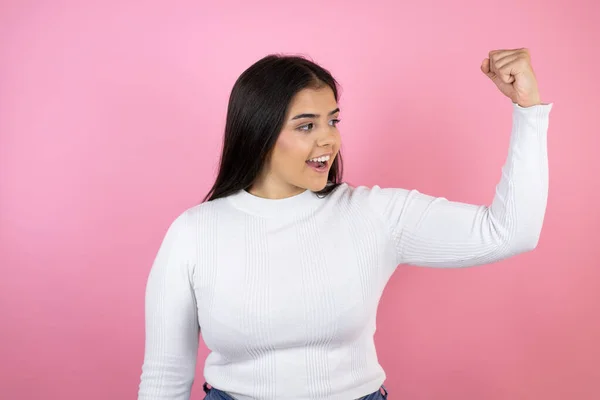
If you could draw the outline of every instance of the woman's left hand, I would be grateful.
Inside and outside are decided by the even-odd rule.
[[[485,58],[482,63],[481,69],[496,85],[501,92],[512,100],[512,102],[524,107],[529,107],[535,105],[542,104],[535,75],[531,63],[530,53],[528,49],[523,48],[519,49],[507,50],[495,50],[489,52],[489,58]]]

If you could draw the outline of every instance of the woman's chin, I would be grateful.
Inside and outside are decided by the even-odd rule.
[[[322,190],[326,187],[327,183],[327,179],[325,178],[326,179],[322,179],[311,181],[305,188],[314,192],[318,192]]]

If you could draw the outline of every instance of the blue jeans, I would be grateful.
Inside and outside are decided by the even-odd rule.
[[[204,400],[235,400],[225,392],[211,387],[205,382],[203,388],[206,394]],[[388,392],[383,384],[380,389],[368,395],[364,396],[356,400],[386,400],[388,396]]]

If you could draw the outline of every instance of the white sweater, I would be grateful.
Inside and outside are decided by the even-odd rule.
[[[508,154],[492,203],[488,206],[459,203],[429,196],[413,190],[341,186],[323,199],[309,191],[283,200],[262,199],[243,191],[229,197],[197,205],[183,212],[171,225],[159,250],[149,276],[146,295],[146,344],[139,391],[139,400],[188,400],[194,379],[200,330],[210,353],[206,360],[204,374],[207,382],[239,399],[305,400],[310,399],[351,400],[376,391],[387,377],[379,364],[373,339],[376,328],[376,310],[384,287],[398,264],[438,267],[463,267],[492,263],[535,248],[542,228],[548,191],[547,130],[552,103],[523,108],[513,103],[513,123]]]

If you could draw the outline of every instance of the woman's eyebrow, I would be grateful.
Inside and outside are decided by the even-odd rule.
[[[319,118],[320,116],[320,114],[302,113],[304,114],[299,114],[295,116],[292,118],[290,119],[292,120],[304,118]],[[328,113],[329,116],[334,114],[340,111],[339,107],[338,109],[337,107],[336,109]]]

